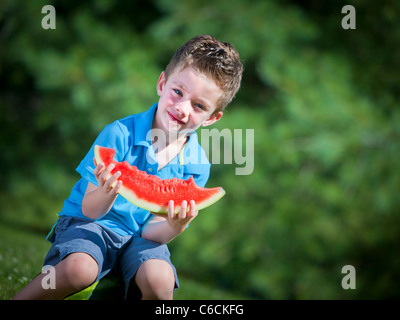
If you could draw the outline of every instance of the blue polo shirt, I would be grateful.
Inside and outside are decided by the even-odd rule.
[[[158,162],[150,139],[153,120],[157,107],[157,102],[147,111],[118,120],[106,126],[96,139],[88,153],[76,169],[83,176],[74,186],[69,197],[65,201],[60,215],[76,216],[86,218],[82,212],[82,201],[89,181],[97,187],[98,183],[93,173],[95,166],[93,161],[94,155],[94,145],[114,148],[116,152],[114,159],[119,162],[126,161],[141,170],[164,179],[178,178],[188,180],[192,175],[197,185],[204,187],[209,177],[211,166],[204,151],[198,141],[196,132],[193,132],[183,150],[162,169],[158,171]],[[118,195],[110,211],[102,217],[95,221],[101,225],[107,226],[122,236],[136,234],[140,235],[142,227],[151,215],[148,211],[134,205],[120,195]]]

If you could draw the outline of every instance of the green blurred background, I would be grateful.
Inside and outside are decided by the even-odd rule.
[[[27,1],[3,0],[0,5],[0,144],[3,150],[0,157],[0,299],[9,299],[41,270],[41,264],[50,245],[44,239],[79,175],[74,171],[102,128],[116,119],[145,110],[157,100],[155,86],[158,76],[176,49],[193,35],[209,33],[222,40],[233,43],[240,53],[245,66],[242,88],[215,128],[255,129],[254,172],[246,176],[235,176],[235,165],[214,164],[208,186],[223,186],[228,193],[220,202],[203,211],[187,231],[170,244],[173,260],[181,277],[181,289],[177,291],[177,299],[383,299],[400,297],[400,196],[400,110],[399,106],[400,34],[400,1],[322,1],[174,0],[132,1],[101,0],[81,1]],[[356,30],[345,30],[341,27],[342,7],[350,3],[356,8]],[[48,3],[56,7],[56,30],[42,30],[42,7]],[[356,290],[341,288],[342,267],[349,264],[356,268]]]

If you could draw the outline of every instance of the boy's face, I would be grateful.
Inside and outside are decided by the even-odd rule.
[[[219,120],[224,112],[221,111],[214,113],[217,107],[217,102],[223,93],[214,80],[197,71],[190,67],[186,67],[182,71],[177,70],[171,74],[167,81],[164,72],[162,72],[157,83],[157,92],[160,97],[155,122],[156,127],[168,132],[191,132],[197,129],[201,126],[207,126],[212,124]]]

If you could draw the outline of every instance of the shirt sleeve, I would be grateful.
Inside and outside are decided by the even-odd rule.
[[[82,177],[93,184],[97,186],[98,184],[93,172],[95,168],[94,160],[94,146],[97,145],[105,147],[112,148],[117,152],[114,158],[117,161],[122,161],[126,153],[125,149],[126,143],[126,136],[117,120],[115,122],[105,127],[96,139],[89,151],[76,169],[77,172],[81,174]]]

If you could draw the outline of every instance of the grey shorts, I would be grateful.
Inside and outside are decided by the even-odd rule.
[[[102,226],[91,220],[77,217],[65,216],[61,216],[56,224],[54,228],[54,233],[47,239],[53,243],[44,261],[44,265],[55,265],[65,258],[69,254],[77,252],[83,252],[88,254],[95,259],[99,267],[99,273],[96,280],[97,282],[112,270],[121,275],[125,284],[125,296],[126,296],[132,279],[143,262],[152,259],[159,259],[168,262],[171,266],[175,275],[175,288],[179,287],[176,270],[170,259],[170,253],[166,244],[162,244],[144,239],[137,235],[121,236],[105,226]]]

